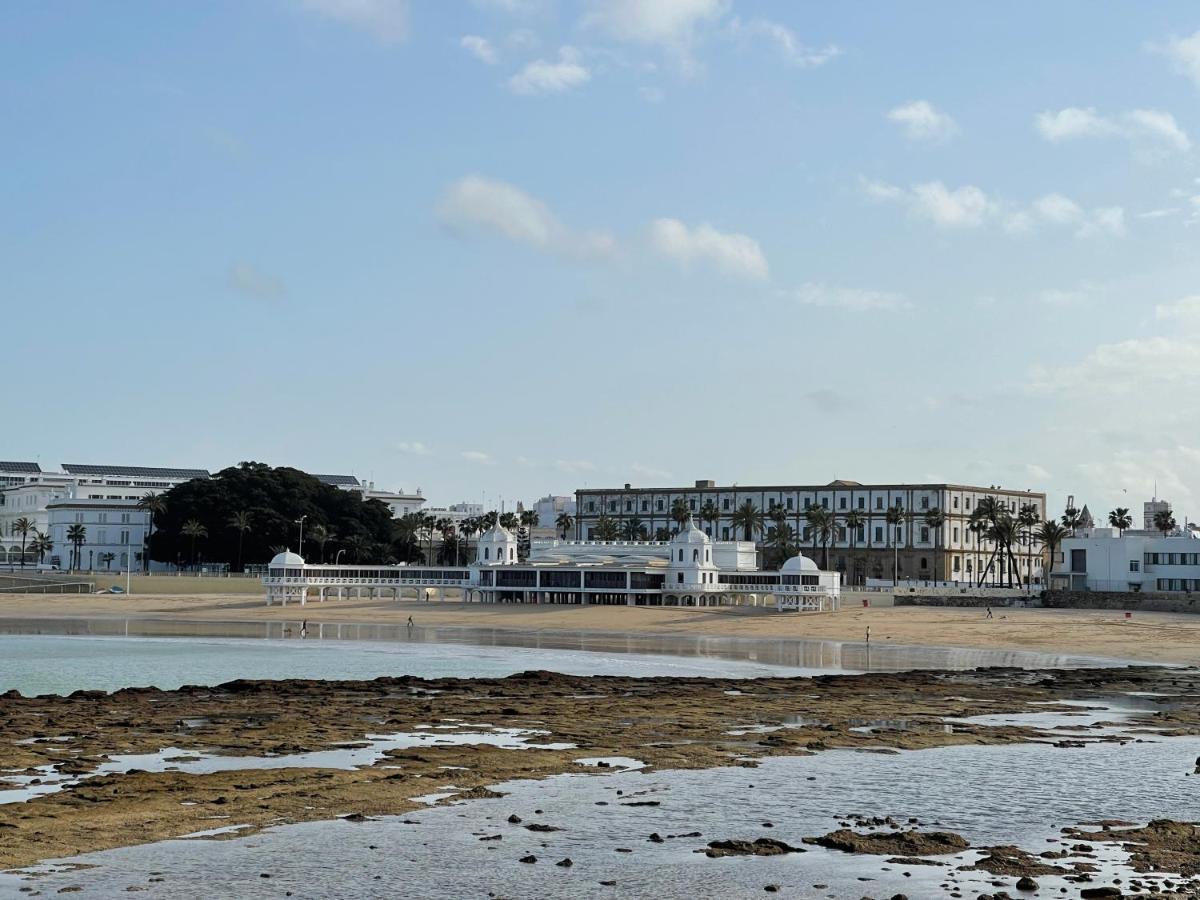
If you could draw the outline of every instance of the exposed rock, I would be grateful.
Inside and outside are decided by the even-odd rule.
[[[884,855],[917,856],[952,854],[970,848],[969,842],[959,835],[949,832],[921,832],[914,830],[883,834],[862,834],[849,829],[840,829],[820,837],[806,837],[803,842],[850,853]]]
[[[708,844],[705,855],[711,858],[717,858],[729,856],[772,856],[790,853],[800,853],[805,852],[803,848],[794,847],[782,841],[768,838],[759,838],[754,841],[749,841],[734,839],[713,841]]]
[[[1023,876],[1016,882],[1016,889],[1023,891],[1036,891],[1040,888],[1038,882],[1028,876]]]
[[[1057,874],[1065,874],[1068,870],[1061,867],[1040,861],[1040,859],[1015,846],[1003,845],[984,849],[984,854],[974,865],[959,867],[963,871],[981,870],[996,875],[1018,877]]]
[[[1085,832],[1079,829],[1068,829],[1070,836],[1076,839],[1117,844],[1130,854],[1130,866],[1139,873],[1159,871],[1177,873],[1187,878],[1200,874],[1200,828],[1197,824],[1162,819],[1150,821],[1145,827],[1094,832]]]
[[[519,862],[527,864],[533,864],[537,862],[537,857],[531,854],[520,858]]]
[[[574,866],[572,861],[569,857],[559,861],[554,865],[560,867],[568,868]]]

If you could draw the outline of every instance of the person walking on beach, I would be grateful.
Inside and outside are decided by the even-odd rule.
[[[300,632],[300,638],[304,640],[307,636],[307,620],[303,620],[301,625]]]
[[[986,619],[993,619],[993,613],[990,604],[986,607]]]
[[[410,629],[414,627],[414,622],[412,617],[411,614],[408,618],[407,623],[407,627]]]

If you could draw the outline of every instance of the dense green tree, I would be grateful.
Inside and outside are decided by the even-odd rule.
[[[72,547],[70,569],[75,570],[81,567],[81,551],[82,545],[86,543],[87,539],[86,527],[81,524],[73,524],[68,527],[66,534],[67,539]]]
[[[674,500],[670,509],[670,517],[676,523],[677,529],[681,529],[691,516],[691,512],[689,504],[684,498],[680,497]]]
[[[151,557],[150,550],[152,539],[158,522],[167,507],[165,496],[156,492],[150,491],[144,494],[137,504],[138,508],[148,512],[148,527],[144,535],[142,559],[144,569],[148,571]]]
[[[377,500],[364,500],[359,492],[338,489],[296,469],[248,462],[220,471],[210,479],[197,479],[180,484],[156,497],[162,501],[162,509],[154,515],[156,527],[150,542],[150,555],[154,560],[172,563],[195,557],[190,554],[189,538],[181,533],[184,523],[193,519],[206,529],[205,557],[215,562],[235,561],[239,536],[243,541],[244,560],[253,563],[265,563],[273,556],[272,547],[290,547],[296,536],[295,521],[305,515],[307,529],[321,525],[331,532],[348,537],[358,534],[367,539],[360,549],[360,563],[381,563],[391,557],[393,519],[388,506]],[[237,512],[246,512],[254,527],[245,533],[229,527],[230,518]]]
[[[600,517],[597,521],[594,531],[596,540],[605,541],[614,541],[619,539],[620,529],[617,521],[606,515]]]
[[[736,529],[741,529],[744,535],[743,539],[747,541],[753,541],[756,533],[761,534],[764,528],[764,514],[755,505],[752,500],[748,499],[736,509],[731,518],[731,523]]]
[[[1164,537],[1168,535],[1177,528],[1177,523],[1172,513],[1169,509],[1164,509],[1156,511],[1153,517],[1153,523],[1155,528],[1162,533]]]
[[[1037,540],[1043,544],[1047,551],[1048,557],[1045,586],[1050,588],[1050,577],[1053,570],[1057,549],[1065,538],[1069,536],[1067,528],[1052,520],[1043,521],[1035,533]]]
[[[1134,522],[1128,508],[1117,507],[1108,514],[1108,519],[1110,526],[1118,529],[1119,534],[1123,536],[1123,531],[1131,527]]]

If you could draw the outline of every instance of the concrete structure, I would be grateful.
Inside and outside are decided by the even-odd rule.
[[[1171,512],[1172,508],[1169,502],[1156,497],[1143,503],[1143,529],[1147,531],[1156,531],[1155,520],[1155,516],[1160,512]]]
[[[326,484],[344,490],[357,492],[361,494],[364,500],[375,499],[384,503],[390,510],[393,517],[398,518],[406,514],[419,511],[426,501],[419,488],[413,494],[403,490],[393,491],[377,489],[373,481],[362,482],[354,475],[314,474],[313,477]]]
[[[1200,540],[1185,534],[1165,536],[1154,530],[1128,530],[1122,535],[1112,528],[1077,530],[1076,536],[1064,540],[1050,575],[1050,587],[1072,591],[1139,592],[1163,592],[1172,593],[1200,591]]]
[[[52,531],[51,503],[67,500],[116,502],[131,508],[148,493],[161,493],[178,484],[197,478],[210,478],[209,471],[201,469],[159,468],[65,463],[59,471],[44,471],[38,463],[0,462],[0,564],[11,565],[20,563],[20,536],[13,527],[20,518],[30,519],[37,531],[51,535],[56,547],[52,558],[66,563],[68,555]],[[104,549],[93,548],[94,554],[116,552],[115,545],[105,541]],[[27,548],[32,532],[26,539],[26,565],[37,562]],[[135,550],[141,553],[140,537]]]
[[[55,546],[46,562],[65,570],[71,568],[82,571],[121,571],[128,567],[139,568],[145,540],[150,524],[150,512],[138,508],[136,499],[70,498],[50,500],[47,506],[49,535]],[[84,541],[76,548],[69,537],[74,525],[83,528]],[[77,550],[78,554],[72,565],[72,553]]]
[[[528,561],[519,561],[517,537],[498,524],[480,536],[476,563],[462,567],[358,566],[309,565],[293,553],[281,553],[271,561],[264,582],[268,603],[355,596],[403,598],[408,590],[417,599],[443,599],[452,588],[467,602],[650,606],[710,606],[736,604],[764,605],[771,599],[778,610],[811,611],[836,610],[840,600],[840,574],[820,571],[813,560],[800,556],[789,559],[779,571],[763,572],[754,567],[754,546],[747,542],[715,542],[690,521],[668,542],[534,541]]]
[[[1015,518],[1026,504],[1032,507],[1039,521],[1046,518],[1046,495],[1033,491],[949,484],[865,484],[840,480],[823,485],[719,486],[712,481],[696,481],[694,487],[591,489],[577,490],[576,538],[593,538],[600,519],[607,516],[621,524],[635,517],[651,536],[679,527],[671,515],[674,502],[681,501],[688,513],[699,518],[704,531],[718,541],[739,537],[732,517],[747,500],[765,515],[764,530],[754,535],[761,549],[775,540],[774,510],[778,511],[797,536],[799,544],[810,556],[823,551],[813,547],[812,533],[804,512],[814,504],[830,512],[838,522],[837,536],[829,545],[829,568],[842,574],[847,585],[865,584],[868,578],[891,579],[895,564],[901,579],[977,583],[992,554],[992,545],[969,528],[971,514],[986,496],[1002,503]],[[1019,548],[1013,582],[1042,584],[1042,547],[1034,541]],[[1007,560],[999,560],[990,573],[988,583],[1007,584]],[[939,528],[929,526],[924,517],[935,508],[944,514],[946,522]],[[901,524],[892,527],[886,520],[887,509],[898,505],[904,514]],[[862,519],[861,526],[851,529],[843,523],[852,512]]]
[[[538,518],[537,529],[553,532],[557,532],[557,520],[560,515],[565,513],[573,518],[576,516],[577,504],[573,497],[554,495],[549,495],[538,500],[534,506]]]

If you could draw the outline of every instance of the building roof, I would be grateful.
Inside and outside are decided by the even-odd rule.
[[[671,544],[707,544],[711,542],[710,538],[696,526],[690,515],[686,524],[671,540]]]
[[[497,522],[493,527],[487,530],[479,537],[477,544],[488,544],[515,541],[513,534]]]
[[[35,462],[26,462],[0,461],[0,472],[31,474],[37,474],[41,473],[40,465]]]
[[[108,476],[139,478],[158,478],[176,480],[207,479],[211,477],[209,471],[201,469],[165,468],[79,464],[68,464],[64,463],[62,467],[64,471],[72,475],[101,477]]]
[[[352,475],[342,475],[314,474],[311,476],[326,484],[333,486],[356,486],[360,485],[359,479]]]
[[[587,488],[576,489],[576,498],[582,496],[640,494],[684,494],[707,495],[722,493],[750,494],[754,493],[818,492],[829,490],[872,491],[923,491],[948,490],[965,491],[988,495],[1001,495],[1010,496],[1023,495],[1036,498],[1045,498],[1044,492],[1028,489],[960,484],[948,482],[930,483],[877,483],[863,484],[856,482],[839,480],[824,484],[803,484],[799,483],[766,485],[734,484],[728,485],[710,484],[694,486]]]
[[[815,572],[820,570],[815,561],[801,554],[787,560],[779,570],[784,573],[803,572]]]
[[[270,566],[301,566],[305,564],[305,560],[297,554],[290,551],[285,551],[274,556],[270,562]]]

